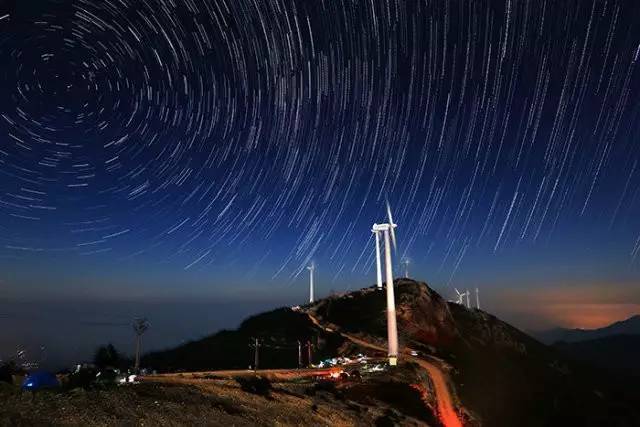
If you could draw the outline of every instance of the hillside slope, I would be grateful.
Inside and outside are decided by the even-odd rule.
[[[600,368],[605,371],[626,377],[633,376],[640,377],[640,366],[638,362],[640,359],[640,335],[615,335],[591,340],[568,343],[569,342],[559,342],[553,345],[557,350],[568,358],[587,363]]]
[[[178,371],[198,371],[220,369],[243,369],[254,364],[254,351],[253,346],[255,337],[260,340],[260,351],[259,364],[261,368],[295,368],[298,363],[298,341],[304,344],[308,341],[314,341],[313,356],[315,360],[335,355],[344,341],[339,335],[318,330],[305,315],[287,308],[282,308],[253,316],[243,321],[237,330],[229,331],[225,330],[205,338],[171,349],[150,353],[144,356],[142,360],[143,365],[165,372]],[[307,364],[308,354],[305,350],[303,363]]]
[[[0,426],[68,425],[81,426],[140,425],[163,426],[301,426],[372,425],[439,426],[424,408],[418,393],[408,385],[396,381],[368,382],[337,387],[320,387],[312,382],[272,381],[266,394],[245,390],[240,382],[233,378],[206,378],[201,380],[186,378],[177,378],[170,381],[149,379],[140,384],[91,390],[49,391],[26,395],[17,388],[0,384]]]
[[[478,412],[488,425],[505,426],[573,425],[588,426],[612,425],[627,426],[640,425],[640,413],[637,406],[640,401],[640,397],[634,387],[589,366],[574,362],[555,349],[542,344],[518,330],[488,314],[477,310],[471,310],[452,304],[452,312],[459,330],[463,336],[449,356],[443,355],[455,368],[453,375],[462,399],[468,407]]]

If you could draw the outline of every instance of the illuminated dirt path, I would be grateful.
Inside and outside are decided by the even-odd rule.
[[[462,423],[459,418],[457,413],[454,408],[451,395],[444,375],[440,368],[435,365],[424,360],[412,357],[407,357],[412,361],[417,363],[427,371],[434,385],[438,409],[439,416],[443,424],[447,427],[461,427]]]
[[[432,363],[422,359],[408,355],[403,355],[406,359],[416,363],[426,370],[434,386],[437,404],[438,414],[441,421],[446,427],[462,427],[462,423],[454,407],[452,397],[446,380],[446,376],[438,366]],[[311,313],[306,313],[311,321],[320,328],[329,332],[334,332],[363,347],[386,353],[387,349],[378,345],[363,340],[357,337],[323,326]]]
[[[283,381],[308,377],[314,378],[315,377],[328,375],[336,372],[340,372],[340,368],[303,368],[301,369],[260,369],[256,371],[247,369],[241,370],[221,370],[192,372],[172,373],[149,375],[139,378],[143,381],[173,382],[188,382],[211,379],[211,377],[222,378],[251,377],[260,376],[275,381]]]

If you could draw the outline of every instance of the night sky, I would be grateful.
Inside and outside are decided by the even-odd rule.
[[[410,259],[409,273],[451,298],[454,288],[479,288],[491,311],[521,320],[534,319],[571,326],[594,326],[638,311],[640,304],[640,29],[639,1],[517,1],[155,0],[16,0],[0,6],[0,299],[211,299],[287,304],[305,299],[308,262],[316,262],[318,294],[354,289],[375,283],[375,259],[371,225],[384,219],[385,199],[390,202],[398,228],[397,275],[401,257]]]

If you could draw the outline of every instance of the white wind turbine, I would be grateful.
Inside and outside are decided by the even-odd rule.
[[[388,346],[388,355],[390,365],[394,366],[397,364],[398,350],[398,339],[396,317],[394,289],[393,286],[393,278],[391,250],[391,242],[397,251],[397,244],[394,229],[398,226],[393,221],[390,207],[387,202],[387,209],[388,223],[382,224],[374,224],[372,230],[376,235],[378,244],[378,233],[384,233],[385,253],[386,279],[387,318]],[[381,278],[379,274],[378,279],[378,286],[381,287]]]
[[[310,273],[309,294],[309,303],[313,303],[314,301],[314,277],[315,263],[312,262],[310,266],[307,267]]]
[[[461,292],[456,289],[458,288],[454,288],[454,289],[456,293],[458,298],[456,302],[457,304],[464,305],[463,298],[464,300],[465,293],[459,293]]]
[[[476,307],[479,311],[480,309],[480,303],[479,294],[479,290],[476,286],[475,290],[476,294]]]
[[[466,295],[466,304],[467,308],[470,308],[470,292],[468,289],[464,295]]]

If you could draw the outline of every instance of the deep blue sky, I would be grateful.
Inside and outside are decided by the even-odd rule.
[[[606,304],[625,304],[624,314],[639,309],[640,160],[640,57],[640,4],[635,1],[479,1],[475,2],[331,1],[44,0],[0,2],[0,295],[8,301],[77,298],[92,300],[206,299],[220,301],[263,301],[266,306],[304,299],[307,263],[316,261],[320,294],[371,285],[375,279],[371,223],[383,220],[385,198],[390,201],[398,226],[399,258],[411,258],[410,272],[450,297],[453,287],[481,287],[491,309],[506,316],[518,310],[510,302],[566,288],[564,304],[583,288],[587,304],[600,304],[602,292],[621,296]],[[523,322],[581,323],[533,310]]]

